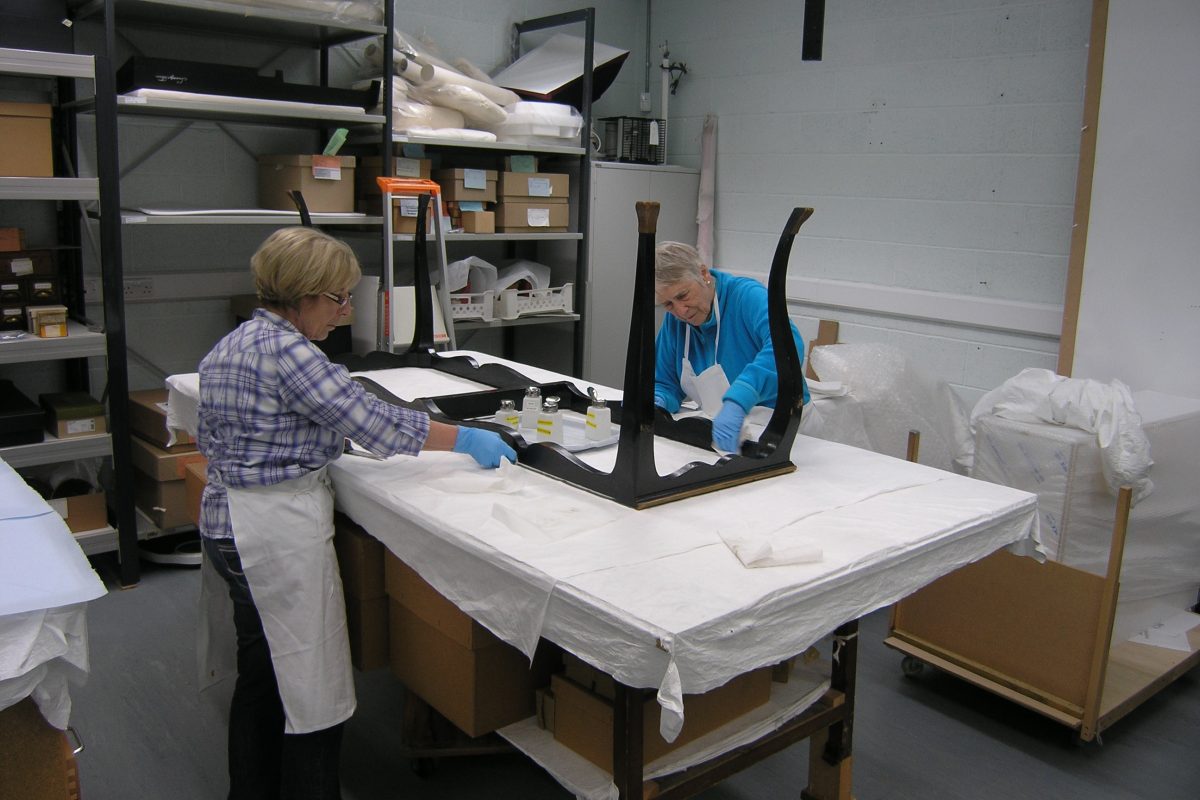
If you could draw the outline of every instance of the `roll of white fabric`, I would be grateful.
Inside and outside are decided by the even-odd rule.
[[[507,117],[505,110],[482,94],[468,86],[431,82],[413,86],[410,93],[413,98],[427,102],[437,106],[456,110],[462,114],[468,124],[472,126],[487,129],[504,122]]]
[[[452,70],[433,64],[424,65],[432,70],[432,75],[427,82],[434,85],[444,84],[464,86],[472,88],[496,104],[503,107],[519,101],[520,97],[513,91],[463,75]]]

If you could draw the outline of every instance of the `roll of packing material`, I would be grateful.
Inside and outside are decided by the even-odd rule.
[[[490,128],[504,122],[507,117],[505,110],[481,93],[468,86],[430,82],[424,84],[414,85],[410,91],[412,97],[434,105],[459,111],[463,116],[466,122],[475,127]]]
[[[426,82],[435,85],[452,85],[465,86],[473,89],[501,107],[507,106],[520,101],[520,97],[513,91],[463,75],[451,69],[441,67],[435,64],[427,64],[432,70],[432,74]],[[423,69],[422,75],[426,74]]]

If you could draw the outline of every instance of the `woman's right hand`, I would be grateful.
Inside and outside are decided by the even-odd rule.
[[[464,426],[458,426],[453,451],[470,455],[481,466],[493,469],[499,467],[502,459],[506,459],[511,463],[516,463],[517,454],[497,432]]]

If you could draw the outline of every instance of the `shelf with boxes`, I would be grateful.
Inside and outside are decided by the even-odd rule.
[[[0,73],[20,79],[8,84],[26,100],[35,97],[46,102],[9,103],[5,95],[0,100],[0,255],[0,365],[4,365],[0,458],[11,466],[50,475],[89,469],[83,465],[114,457],[114,438],[105,407],[90,395],[83,363],[88,359],[104,359],[109,398],[124,403],[124,359],[116,357],[111,327],[83,323],[82,293],[78,286],[77,241],[70,238],[77,218],[69,204],[94,204],[102,202],[103,177],[74,177],[70,162],[55,155],[72,147],[70,98],[74,96],[74,80],[94,81],[96,60],[90,55],[0,48]],[[133,509],[97,490],[95,482],[67,481],[53,491],[52,505],[61,513],[85,554],[118,549],[118,530],[109,525],[108,503],[114,504],[117,522]],[[67,391],[29,392],[36,402],[15,383],[66,385]],[[122,558],[122,582],[136,583],[136,558]],[[46,374],[46,362],[62,363],[62,375]],[[101,251],[108,254],[107,242],[100,242]]]

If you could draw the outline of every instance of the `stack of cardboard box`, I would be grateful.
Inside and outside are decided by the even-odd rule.
[[[356,175],[356,211],[377,216],[382,213],[382,192],[376,180],[382,175],[381,168],[382,159],[377,156],[361,157]],[[415,197],[398,197],[393,204],[393,232],[411,234],[416,232],[417,201]],[[427,158],[393,157],[393,177],[431,180],[431,160]],[[427,215],[426,232],[432,234],[432,209]]]
[[[194,521],[188,509],[185,470],[188,464],[202,459],[191,436],[181,431],[177,432],[175,441],[171,444],[166,422],[167,392],[164,388],[129,392],[129,408],[134,479],[135,505],[161,530],[194,525]]]
[[[500,176],[498,184],[499,201],[496,207],[496,229],[501,232],[520,233],[566,232],[569,224],[569,175],[562,173],[504,171]]]
[[[496,170],[458,168],[434,171],[434,178],[440,187],[452,225],[468,233],[492,233],[496,230],[494,213],[492,209],[497,199],[497,184],[498,174]]]

